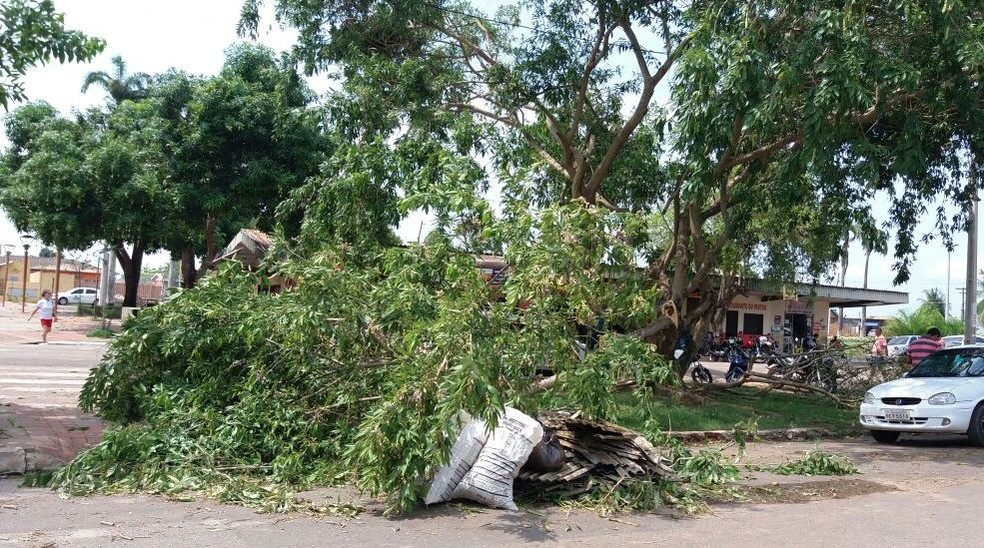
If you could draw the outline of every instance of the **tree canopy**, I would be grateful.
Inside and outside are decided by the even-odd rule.
[[[223,72],[211,78],[197,78],[175,71],[156,77],[140,101],[120,101],[67,119],[43,102],[25,105],[8,116],[6,126],[11,145],[0,160],[0,204],[19,228],[34,231],[42,241],[67,249],[84,249],[101,240],[113,247],[127,282],[126,305],[134,305],[144,252],[164,248],[182,257],[188,288],[208,268],[225,239],[244,226],[272,227],[275,208],[287,193],[317,168],[326,149],[315,117],[306,107],[312,97],[294,70],[278,62],[269,49],[244,44],[231,48]],[[203,257],[201,269],[194,270],[195,255]]]
[[[447,231],[467,221],[488,238],[529,239],[530,219],[569,201],[612,212],[620,222],[598,228],[633,237],[635,261],[598,265],[623,269],[641,264],[661,291],[662,313],[635,331],[671,343],[679,326],[711,325],[747,275],[785,280],[821,278],[838,257],[845,232],[855,228],[865,242],[881,242],[886,231],[895,233],[896,282],[906,281],[921,235],[915,223],[939,199],[937,236],[947,240],[966,218],[946,215],[946,205],[962,206],[978,191],[967,176],[970,152],[980,148],[984,118],[981,81],[984,59],[981,6],[974,2],[925,3],[920,1],[664,2],[532,1],[486,14],[467,2],[404,0],[382,4],[339,0],[276,0],[277,20],[299,31],[295,54],[311,73],[337,67],[343,89],[334,97],[337,120],[359,143],[380,143],[402,167],[403,180],[362,171],[386,195],[406,195],[402,205],[435,210]],[[492,215],[484,193],[492,184],[501,187],[503,215]],[[258,24],[257,2],[246,2],[241,27],[247,33]],[[875,200],[890,200],[890,219],[881,226],[871,213]],[[366,146],[354,164],[379,153]],[[698,295],[702,304],[686,308],[686,299]],[[338,220],[322,208],[310,213]],[[321,192],[337,192],[337,185],[325,184]]]
[[[25,99],[22,78],[29,68],[56,60],[60,62],[89,61],[104,49],[105,43],[100,39],[90,37],[80,32],[66,29],[64,25],[64,16],[56,11],[52,0],[7,0],[0,7],[0,104],[6,109],[11,102]]]
[[[177,72],[162,76],[151,97],[161,129],[162,153],[166,155],[167,184],[172,200],[168,215],[170,229],[165,237],[165,247],[181,257],[185,287],[190,287],[211,265],[222,244],[243,226],[251,226],[269,230],[273,227],[275,210],[284,197],[318,169],[329,149],[323,135],[317,111],[308,107],[315,97],[290,64],[276,59],[271,49],[249,44],[240,44],[229,48],[225,65],[218,76],[200,80]],[[195,270],[195,256],[202,258],[200,266]]]

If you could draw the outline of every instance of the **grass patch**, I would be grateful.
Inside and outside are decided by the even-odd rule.
[[[802,459],[787,462],[774,467],[773,472],[780,475],[826,476],[831,475],[837,476],[856,474],[860,473],[858,469],[848,457],[833,454],[817,450],[811,452]]]
[[[114,332],[108,329],[100,327],[90,330],[87,336],[93,338],[112,338],[115,334]]]
[[[20,487],[31,488],[45,488],[50,487],[54,472],[47,470],[41,470],[37,471],[31,471],[26,473],[20,486]]]
[[[811,427],[822,427],[836,433],[849,433],[857,431],[857,410],[838,408],[827,398],[805,395],[800,395],[774,391],[763,395],[757,389],[739,387],[729,391],[711,394],[701,405],[695,405],[669,397],[653,396],[645,397],[633,392],[618,395],[615,422],[627,427],[644,431],[655,426],[665,431],[731,430],[737,422],[757,421],[757,425],[760,430]]]

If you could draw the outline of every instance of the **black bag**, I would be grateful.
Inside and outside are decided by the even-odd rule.
[[[553,431],[545,428],[542,439],[538,444],[534,446],[527,461],[522,470],[538,473],[545,473],[558,471],[563,467],[566,461],[564,451]]]

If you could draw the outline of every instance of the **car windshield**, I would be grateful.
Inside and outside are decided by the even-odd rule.
[[[897,336],[892,338],[888,342],[889,345],[901,345],[909,343],[910,337],[908,336]]]
[[[943,350],[933,353],[927,357],[906,376],[910,378],[929,377],[977,377],[984,376],[984,348],[970,348],[964,349]]]

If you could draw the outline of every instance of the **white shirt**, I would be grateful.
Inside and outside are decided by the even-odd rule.
[[[52,319],[53,317],[54,304],[53,301],[46,299],[40,299],[37,304],[37,310],[38,310],[40,319]]]

